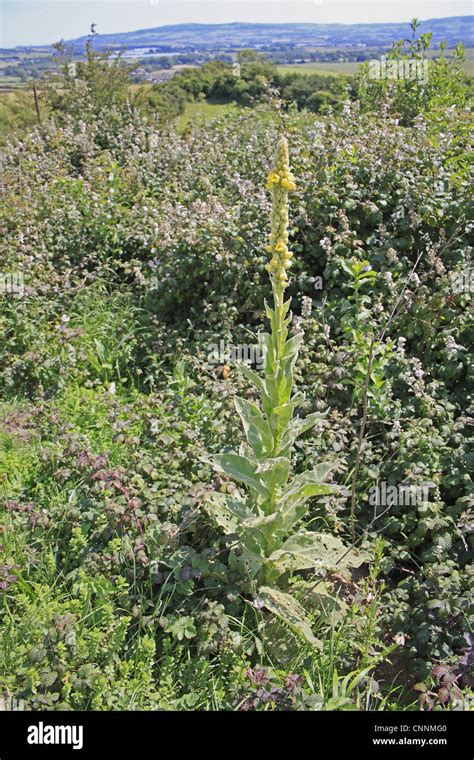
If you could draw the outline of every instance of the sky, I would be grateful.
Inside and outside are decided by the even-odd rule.
[[[115,33],[179,23],[272,22],[347,23],[396,22],[407,21],[415,16],[422,19],[472,14],[472,0],[435,0],[293,0],[282,2],[270,0],[143,0],[44,0],[0,0],[0,47],[13,47],[19,45],[50,44],[61,39],[72,39],[88,33],[91,22],[97,23],[97,33]]]

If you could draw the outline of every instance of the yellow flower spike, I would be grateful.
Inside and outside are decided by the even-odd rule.
[[[274,172],[279,174],[281,176],[286,176],[290,170],[289,165],[289,157],[288,144],[286,138],[282,136],[278,143],[276,155],[275,160]]]
[[[288,286],[288,276],[285,270],[290,268],[293,255],[287,248],[289,238],[288,233],[289,218],[288,199],[288,193],[296,188],[294,177],[290,171],[287,139],[283,137],[279,140],[273,169],[269,173],[267,181],[267,188],[272,191],[271,229],[269,243],[265,250],[273,254],[271,261],[266,267],[271,276],[275,294],[279,293],[278,298],[282,298],[284,289]]]

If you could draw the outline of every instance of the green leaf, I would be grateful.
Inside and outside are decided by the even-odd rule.
[[[293,495],[297,495],[300,493],[301,489],[308,485],[313,485],[317,486],[324,485],[325,487],[324,481],[335,468],[336,464],[329,462],[324,462],[317,465],[313,470],[302,473],[296,476],[288,485],[282,495],[282,498]],[[331,486],[330,488],[337,490],[337,487]]]
[[[305,592],[305,602],[311,610],[317,610],[325,615],[325,619],[331,619],[335,622],[341,620],[347,612],[348,608],[348,604],[338,595],[334,595],[329,586],[325,583],[320,581],[314,586],[314,580],[306,594]]]
[[[318,649],[322,650],[322,642],[313,635],[310,624],[306,617],[305,612],[301,605],[292,597],[279,590],[268,587],[261,587],[258,595],[263,605],[309,643]]]
[[[254,517],[254,514],[246,507],[244,502],[234,499],[227,494],[215,493],[211,493],[205,498],[203,503],[204,507],[208,513],[215,521],[218,526],[223,529],[224,533],[229,534],[238,533],[239,527],[246,519]]]
[[[229,559],[229,567],[233,570],[237,570],[240,576],[244,576],[249,579],[255,579],[261,569],[263,564],[262,558],[254,555],[246,551],[244,551],[238,555],[233,552],[230,552]]]
[[[301,347],[303,340],[304,336],[302,333],[298,333],[287,341],[284,347],[282,359],[285,360],[291,360],[296,358]]]
[[[304,399],[304,394],[298,392],[286,403],[277,406],[273,408],[273,415],[277,417],[276,426],[278,432],[281,433],[285,430],[292,417],[295,408],[301,404]],[[285,377],[282,382],[282,386],[278,390],[279,397],[284,396],[288,387],[286,383]]]
[[[281,495],[278,506],[278,509],[281,515],[285,531],[290,529],[304,514],[304,503],[312,496],[325,496],[329,494],[338,492],[339,487],[322,482],[329,474],[334,469],[335,465],[329,462],[323,462],[308,472],[304,472],[294,478],[287,486]]]
[[[264,350],[264,364],[265,376],[272,377],[274,372],[274,363],[275,359],[274,352],[274,348],[272,339],[272,335],[268,333],[262,333],[261,336],[262,343]]]
[[[299,392],[294,395],[290,401],[284,404],[273,409],[273,414],[283,416],[289,408],[293,409],[300,405],[305,398],[303,393]]]
[[[260,390],[261,394],[263,408],[266,415],[270,416],[272,409],[272,404],[269,391],[267,389],[265,378],[249,368],[246,364],[241,363],[237,366],[247,380]]]
[[[338,568],[358,567],[368,559],[366,554],[346,546],[339,537],[328,534],[304,531],[295,534],[288,538],[280,549],[272,553],[270,560],[276,562],[281,570],[297,570],[315,568]]]
[[[260,390],[263,394],[267,394],[264,378],[256,372],[248,367],[245,363],[239,363],[237,366],[247,380]]]
[[[291,463],[289,459],[285,457],[277,457],[275,458],[269,459],[264,463],[260,464],[257,472],[266,487],[269,491],[273,491],[277,488],[283,487],[286,483],[288,479]]]
[[[284,318],[286,316],[291,305],[291,302],[292,300],[290,296],[283,304],[283,307],[282,312]]]
[[[263,516],[257,517],[252,511],[247,508],[244,502],[237,500],[226,494],[214,493],[208,495],[204,502],[205,509],[219,527],[223,530],[226,535],[236,535],[240,544],[246,551],[246,558],[250,564],[258,562],[257,572],[264,560],[263,553],[266,547],[265,527],[267,522],[271,522],[270,518]]]
[[[252,516],[245,520],[240,526],[240,531],[239,535],[242,544],[251,555],[255,558],[259,558],[262,564],[267,561],[266,557],[274,544],[275,527],[277,523],[277,516],[273,513],[269,515]]]
[[[277,402],[272,410],[273,414],[278,413],[275,409],[280,409],[290,401],[293,383],[292,369],[289,365],[283,368],[283,372],[280,372],[275,379],[274,384],[276,390],[275,395]],[[290,419],[294,409],[290,407],[290,413],[288,417]]]
[[[277,508],[280,515],[282,528],[284,532],[288,532],[303,516],[305,512],[305,503],[309,497],[325,495],[338,492],[338,487],[333,485],[326,484],[322,482],[334,467],[332,463],[322,463],[313,470],[296,476],[288,485],[281,495]]]
[[[241,419],[247,439],[256,457],[260,458],[271,455],[273,450],[274,442],[272,431],[266,419],[257,405],[244,399],[236,396],[234,400],[237,412]]]
[[[312,428],[315,424],[326,416],[327,412],[324,413],[316,412],[304,418],[296,418],[290,421],[281,439],[281,449],[287,456],[292,446],[298,437]]]
[[[264,303],[265,311],[267,319],[271,322],[273,322],[275,315],[275,311],[269,305],[265,298]]]
[[[245,483],[254,489],[263,499],[269,499],[270,493],[261,481],[257,473],[258,465],[247,458],[236,454],[228,453],[214,456],[211,460],[215,468],[228,474],[236,480]]]
[[[247,529],[251,529],[255,528],[260,529],[268,525],[272,525],[272,528],[277,519],[277,515],[274,513],[267,515],[264,514],[256,515],[254,513],[250,513],[242,524],[243,528]]]
[[[243,457],[257,464],[255,460],[255,455],[253,451],[249,445],[243,440],[239,446],[238,454]]]

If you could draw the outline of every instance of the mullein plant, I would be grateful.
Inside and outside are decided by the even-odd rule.
[[[241,445],[238,453],[224,453],[211,458],[213,467],[247,487],[246,492],[235,491],[231,494],[213,493],[206,500],[206,509],[225,533],[234,538],[230,555],[231,564],[243,570],[257,596],[258,606],[266,608],[314,645],[319,645],[312,632],[304,610],[297,600],[286,591],[294,571],[357,565],[364,561],[363,555],[347,548],[338,537],[309,530],[299,527],[308,509],[308,499],[338,492],[337,487],[326,482],[336,465],[323,462],[311,470],[291,477],[291,455],[296,439],[314,426],[323,414],[315,413],[303,418],[295,416],[295,410],[303,400],[303,393],[293,393],[293,374],[303,336],[299,334],[289,337],[289,326],[292,319],[289,299],[285,300],[293,254],[289,249],[289,194],[297,188],[290,170],[287,139],[279,139],[274,166],[268,177],[267,188],[272,194],[271,229],[267,249],[270,259],[266,266],[272,281],[273,305],[265,304],[266,316],[270,324],[270,331],[260,336],[264,351],[264,373],[259,375],[244,364],[240,365],[245,376],[257,389],[260,395],[260,404],[239,397],[235,398],[236,410],[241,420],[246,439]]]

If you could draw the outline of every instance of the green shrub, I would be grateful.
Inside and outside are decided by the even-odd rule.
[[[398,641],[394,670],[402,671],[406,690],[422,676],[427,694],[438,681],[433,667],[459,667],[470,622],[470,455],[467,451],[470,391],[470,256],[469,113],[440,106],[401,125],[396,113],[361,113],[358,103],[347,102],[340,114],[289,113],[281,118],[265,105],[177,133],[116,104],[82,123],[65,115],[61,124],[46,122],[3,151],[2,252],[3,272],[23,274],[24,294],[0,293],[0,388],[9,403],[2,408],[2,591],[6,689],[40,708],[49,704],[101,708],[134,705],[141,709],[179,707],[274,709],[336,704],[337,708],[393,705],[387,663],[370,660],[364,644],[384,655]],[[319,653],[290,638],[280,666],[266,647],[260,611],[242,598],[242,572],[229,561],[230,542],[209,520],[203,507],[209,492],[231,493],[233,487],[225,473],[213,477],[201,457],[237,446],[241,440],[232,402],[236,393],[251,405],[258,399],[231,361],[212,359],[212,347],[220,342],[253,344],[265,318],[263,301],[271,296],[265,249],[269,200],[261,186],[282,118],[287,127],[294,171],[298,178],[288,242],[295,255],[288,295],[294,303],[293,333],[305,332],[293,377],[305,397],[300,413],[317,421],[297,442],[290,459],[296,473],[314,469],[320,462],[337,460],[340,490],[309,503],[305,526],[316,533],[347,537],[353,512],[356,537],[364,551],[375,551],[379,534],[385,537],[376,577],[338,579],[326,570],[313,580],[348,605],[319,614],[320,593],[309,605],[311,626],[324,647]],[[429,487],[429,497],[413,503],[374,506],[372,491],[379,482],[391,486]],[[54,632],[56,615],[75,615],[77,653]],[[268,668],[268,699],[255,704],[255,673]],[[30,663],[27,631],[41,649],[41,662]],[[356,688],[346,676],[369,669]],[[382,683],[380,699],[369,689],[370,677]],[[90,618],[80,588],[88,588]],[[405,694],[402,705],[411,706],[414,696]],[[107,613],[99,617],[100,598]]]

